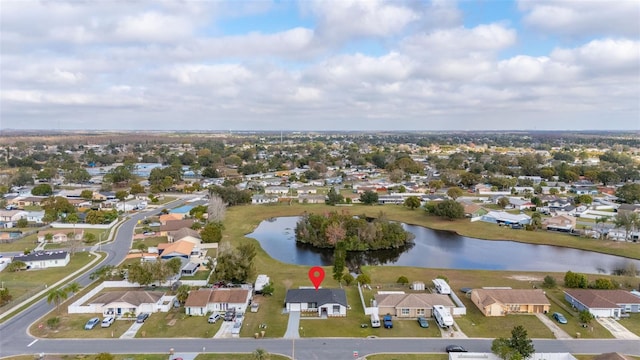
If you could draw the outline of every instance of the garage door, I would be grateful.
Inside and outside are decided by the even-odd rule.
[[[301,307],[299,303],[291,303],[289,306],[289,310],[292,311],[301,311]]]

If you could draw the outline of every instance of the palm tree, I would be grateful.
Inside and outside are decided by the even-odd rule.
[[[253,359],[258,360],[269,360],[270,358],[270,354],[265,350],[261,348],[257,348],[253,353]]]
[[[531,216],[531,225],[536,231],[541,225],[541,215],[540,213],[536,211]]]
[[[75,294],[76,293],[81,289],[81,287],[79,283],[74,281],[66,286],[64,289],[65,289],[67,293]]]
[[[631,213],[624,212],[622,213],[618,213],[615,218],[615,223],[616,227],[623,227],[625,230],[625,235],[624,240],[626,241],[629,233],[633,227],[634,226],[633,221],[637,218],[637,214]],[[635,215],[635,217],[631,216],[630,217],[630,213]]]
[[[608,218],[606,217],[599,217],[595,219],[596,227],[597,228],[599,228],[598,224],[603,224],[607,222],[608,220]],[[602,236],[602,231],[599,231],[601,238]]]
[[[57,288],[48,292],[47,298],[47,302],[50,303],[55,303],[58,313],[60,312],[59,307],[59,306],[62,301],[67,299],[68,295],[66,289],[61,288]]]

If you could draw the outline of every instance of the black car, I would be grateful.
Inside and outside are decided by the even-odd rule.
[[[461,346],[459,345],[450,345],[446,347],[446,351],[447,353],[456,352],[466,352],[468,351]]]
[[[224,317],[224,321],[234,321],[236,316],[236,314],[235,310],[228,310],[227,312],[226,310]]]
[[[137,316],[136,321],[138,323],[144,323],[145,321],[149,316],[149,314],[147,313],[142,313]]]

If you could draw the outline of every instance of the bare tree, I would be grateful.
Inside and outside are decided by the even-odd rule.
[[[208,222],[217,222],[221,223],[224,219],[226,211],[226,205],[222,199],[218,196],[214,194],[211,194],[208,206]]]

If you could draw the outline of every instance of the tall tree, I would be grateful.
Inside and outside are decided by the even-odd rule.
[[[519,326],[514,327],[511,332],[512,336],[510,340],[510,346],[517,352],[522,356],[522,359],[527,359],[536,352],[532,341],[528,336],[526,329],[521,325],[517,325]]]
[[[68,296],[67,290],[62,288],[58,288],[49,291],[47,297],[47,302],[50,303],[54,303],[59,314],[60,311],[59,306],[63,300],[66,300]]]
[[[419,207],[420,207],[421,203],[420,199],[416,196],[410,196],[404,200],[404,206],[409,208],[409,209],[413,210]]]
[[[224,221],[226,210],[226,205],[222,198],[215,194],[211,194],[210,197],[207,208],[208,222],[216,222],[221,223]]]

